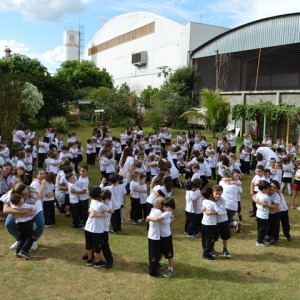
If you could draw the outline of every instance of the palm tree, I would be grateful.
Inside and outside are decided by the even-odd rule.
[[[193,117],[198,119],[204,123],[207,126],[211,128],[213,136],[215,139],[216,127],[221,120],[224,120],[224,115],[227,115],[229,107],[229,105],[222,97],[219,90],[204,89],[201,91],[202,109],[193,107],[188,111],[179,116],[183,118]]]

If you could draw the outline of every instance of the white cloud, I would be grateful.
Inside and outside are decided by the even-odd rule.
[[[63,47],[61,46],[57,46],[59,47],[56,47],[52,50],[46,51],[46,52],[42,54],[42,58],[45,63],[52,65],[56,65],[62,63],[63,59]]]
[[[88,3],[91,0],[1,0],[0,7],[0,12],[9,12],[9,11],[21,13],[27,19],[31,21],[54,21],[58,20],[66,13],[76,13],[80,12],[84,10],[84,5]]]
[[[217,0],[213,4],[209,4],[210,14],[220,18],[231,20],[231,25],[232,27],[243,24],[260,19],[283,14],[298,12],[300,11],[300,0],[290,0],[286,1],[278,0],[249,0],[245,1],[241,0]]]
[[[1,55],[3,53],[4,55],[4,51],[5,47],[9,47],[13,54],[14,53],[26,53],[29,49],[29,47],[23,43],[18,42],[14,40],[0,40],[0,51]]]

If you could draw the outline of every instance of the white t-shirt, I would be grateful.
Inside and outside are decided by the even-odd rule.
[[[225,215],[226,213],[226,211],[224,211],[217,206],[216,203],[210,200],[206,199],[204,199],[202,203],[202,206],[206,208],[207,211],[212,211],[216,212],[220,215]],[[205,225],[211,226],[213,225],[217,225],[217,215],[208,215],[205,213],[203,213],[202,224]]]
[[[89,199],[89,192],[88,194],[89,186],[89,181],[88,177],[79,177],[78,182],[77,180],[77,185],[81,190],[85,190],[87,191],[83,194],[79,194],[78,197],[79,195],[79,200],[85,200]]]
[[[157,185],[153,187],[150,193],[150,194],[147,199],[146,202],[152,204],[152,206],[154,201],[158,196],[153,192],[156,191],[157,191],[161,189],[161,185]]]
[[[45,195],[43,199],[43,201],[54,201],[54,191],[55,187],[53,183],[51,183],[47,182],[46,184],[45,191]],[[47,196],[49,193],[53,193],[53,195],[49,197]]]
[[[281,205],[281,202],[280,195],[276,192],[273,193],[273,194],[269,196],[270,198],[271,205],[272,204],[277,204],[281,210],[280,203]],[[269,214],[273,214],[277,213],[277,212],[271,209],[269,209]]]
[[[221,195],[221,198],[217,201],[215,203],[221,210],[226,211],[226,203],[223,197]],[[225,215],[217,215],[217,223],[221,223],[227,221],[228,221],[228,217],[227,214]]]
[[[238,206],[239,196],[242,192],[242,187],[235,184],[231,184],[222,180],[218,183],[223,187],[222,199],[223,198],[225,202],[226,209],[236,211],[238,210]]]
[[[196,197],[193,190],[189,190],[187,191],[186,192],[185,198],[186,202],[185,207],[185,211],[190,213],[194,213],[194,208],[193,204],[196,198]]]
[[[265,161],[268,162],[271,158],[275,158],[276,161],[279,161],[279,159],[276,153],[268,147],[259,147],[256,152],[262,154]]]
[[[256,214],[257,217],[261,219],[269,219],[269,208],[265,207],[261,206],[263,205],[256,204],[257,209]],[[259,191],[256,195],[256,199],[262,202],[269,204],[271,204],[270,197],[267,195],[260,192]]]
[[[35,193],[39,193],[39,192],[41,188],[41,182],[37,180],[34,179],[30,185],[30,187],[31,187],[37,192]],[[35,203],[36,210],[36,214],[35,215],[39,213],[39,212],[43,210],[43,208],[41,200],[37,199]],[[44,197],[43,195],[42,199]]]
[[[170,225],[172,221],[172,212],[170,211],[166,211],[162,213],[163,219],[160,223],[160,236],[163,237],[169,237],[171,234],[171,230]]]
[[[160,240],[160,222],[156,222],[150,221],[149,223],[148,238],[152,240]],[[160,210],[156,208],[152,208],[150,213],[149,216],[158,217],[162,214],[161,210]]]
[[[120,209],[123,204],[124,206],[124,198],[127,192],[125,186],[127,185],[123,183],[124,184],[118,184],[114,186],[112,185],[105,187],[101,183],[100,188],[102,188],[104,190],[109,190],[111,193],[111,200],[112,208],[115,210]]]
[[[122,169],[122,172],[123,176],[127,183],[130,183],[131,179],[131,175],[130,170],[132,170],[134,163],[134,157],[130,156],[129,155],[126,159],[126,160]]]
[[[85,225],[85,230],[89,232],[96,233],[103,233],[104,231],[105,222],[105,218],[97,217],[88,217],[88,218]],[[96,200],[92,199],[90,205],[90,209],[93,209],[95,212],[100,213],[105,213],[107,210],[107,206],[104,204]]]

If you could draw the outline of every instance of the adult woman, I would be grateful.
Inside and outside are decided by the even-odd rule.
[[[126,180],[126,189],[128,193],[129,191],[129,186],[131,179],[132,174],[134,165],[134,158],[132,153],[132,149],[130,147],[126,147],[123,152],[120,162],[120,172],[119,174],[123,176],[124,180],[125,182]]]
[[[34,224],[34,235],[36,240],[31,247],[32,251],[37,249],[37,241],[43,232],[45,223],[44,218],[42,205],[41,200],[44,192],[46,180],[43,180],[40,191],[35,196],[35,190],[29,187],[22,183],[18,183],[14,186],[12,190],[2,196],[0,200],[4,203],[4,207],[3,212],[8,214],[5,222],[5,226],[9,233],[18,241],[19,238],[14,216],[18,216],[27,217],[32,216],[32,220]],[[21,195],[26,201],[30,203],[35,202],[37,209],[35,210],[26,210],[18,211],[14,209],[10,206],[10,193],[15,193]],[[18,243],[14,243],[11,247],[13,250]]]
[[[2,165],[0,176],[0,197],[1,197],[9,191],[10,187],[12,167],[11,163],[7,162]],[[3,209],[3,202],[0,201],[0,213],[2,213]],[[1,217],[0,216],[0,220],[1,222],[5,220],[5,218]]]
[[[192,128],[190,129],[189,130],[187,136],[188,152],[188,159],[190,158],[193,146],[195,142],[196,134],[195,130]]]

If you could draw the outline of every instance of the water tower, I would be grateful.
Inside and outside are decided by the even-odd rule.
[[[70,25],[64,30],[63,39],[63,47],[64,61],[73,60],[77,60],[79,61],[83,52],[84,43],[82,42],[84,41],[83,34],[83,28],[82,26],[74,25],[75,26]]]

